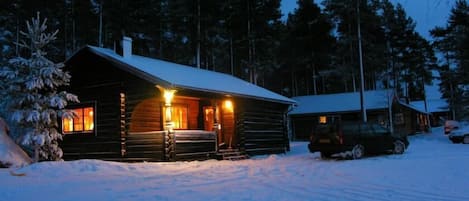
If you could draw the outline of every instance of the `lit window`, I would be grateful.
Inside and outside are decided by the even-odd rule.
[[[171,120],[173,124],[173,129],[188,129],[188,108],[185,106],[178,105],[174,105],[172,106],[171,107]],[[165,113],[167,112],[165,107],[163,107],[163,114],[167,114]]]
[[[319,123],[322,124],[326,124],[327,122],[327,117],[325,116],[320,116],[319,119]]]
[[[82,108],[71,109],[76,114],[76,118],[63,118],[62,123],[62,129],[64,134],[79,133],[84,133],[82,132],[90,133],[94,131],[94,108],[92,107],[84,107]]]

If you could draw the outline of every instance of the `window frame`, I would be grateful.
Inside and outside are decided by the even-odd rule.
[[[78,104],[74,104],[67,107],[66,109],[69,110],[74,110],[79,109],[83,110],[86,108],[92,108],[93,114],[93,129],[91,130],[84,130],[85,125],[84,116],[80,117],[84,120],[82,120],[82,125],[83,129],[78,131],[73,131],[65,132],[64,129],[64,119],[66,118],[61,118],[60,124],[60,128],[63,135],[77,135],[81,134],[86,135],[92,135],[96,136],[97,134],[97,110],[96,103],[97,102],[94,101],[90,102],[86,102]]]
[[[185,116],[186,118],[186,128],[172,128],[175,130],[189,130],[190,125],[189,120],[189,109],[190,109],[188,104],[180,103],[172,103],[171,106],[171,113],[172,111],[171,118],[171,123],[172,121],[174,126],[175,124],[175,119],[173,119],[173,115],[176,107],[181,108],[185,108],[186,112]],[[164,123],[165,116],[166,106],[164,106],[164,103],[161,111],[163,123]]]

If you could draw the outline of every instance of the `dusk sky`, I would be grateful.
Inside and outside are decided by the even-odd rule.
[[[409,16],[416,21],[416,29],[424,38],[431,39],[428,31],[436,26],[443,26],[446,24],[451,8],[454,4],[455,0],[392,0],[390,1],[396,4],[399,3],[403,5],[408,15]],[[287,13],[293,11],[296,7],[296,0],[282,0],[282,12],[284,12],[284,16],[283,19],[286,19]],[[320,0],[315,0],[316,3]]]

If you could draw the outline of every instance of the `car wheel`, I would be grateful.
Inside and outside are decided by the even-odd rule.
[[[396,154],[403,154],[405,150],[405,144],[400,140],[396,140],[394,143],[393,153]]]
[[[321,158],[325,159],[330,158],[332,154],[328,152],[320,152],[321,156]]]
[[[462,141],[464,144],[469,144],[469,135],[465,135]]]
[[[355,159],[359,159],[363,157],[365,153],[365,147],[363,145],[359,144],[358,144],[354,146],[352,150],[352,158]]]

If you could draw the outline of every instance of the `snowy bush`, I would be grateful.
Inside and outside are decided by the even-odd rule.
[[[28,58],[18,56],[9,60],[7,65],[0,69],[0,78],[3,82],[4,94],[2,99],[7,101],[5,103],[11,121],[23,131],[20,135],[22,144],[34,151],[34,160],[60,160],[62,156],[62,151],[59,146],[58,141],[62,139],[62,134],[58,128],[58,120],[64,115],[70,116],[72,112],[65,109],[68,102],[78,102],[77,96],[63,91],[58,91],[59,88],[68,85],[71,77],[67,72],[63,71],[63,63],[55,63],[46,58],[47,54],[44,48],[55,40],[58,30],[51,33],[46,33],[47,25],[46,27],[47,18],[42,23],[38,12],[37,17],[26,23],[27,27],[27,32],[20,32],[24,38],[19,44],[22,48],[26,48],[31,54]]]

